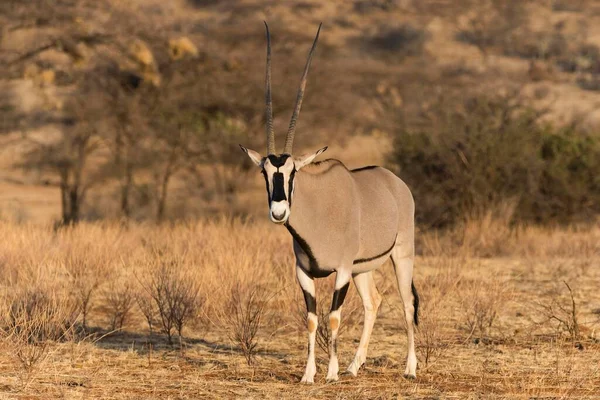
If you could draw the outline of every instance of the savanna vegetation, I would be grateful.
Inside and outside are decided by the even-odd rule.
[[[402,379],[404,359],[403,311],[390,264],[375,275],[378,288],[385,298],[372,336],[369,359],[357,378],[343,376],[337,384],[325,384],[327,329],[319,330],[317,383],[312,388],[297,384],[304,370],[306,333],[303,297],[295,281],[290,240],[285,229],[276,229],[267,222],[252,223],[225,219],[218,221],[174,226],[94,224],[83,223],[56,231],[49,227],[4,224],[2,229],[0,323],[0,386],[4,396],[112,398],[212,398],[253,397],[273,398],[303,396],[358,398],[427,397],[466,397],[478,392],[482,396],[514,398],[549,397],[594,397],[600,382],[598,328],[600,324],[597,263],[600,239],[598,230],[512,229],[490,215],[445,235],[421,234],[415,281],[421,293],[422,305],[417,341],[420,369],[417,381]],[[339,351],[342,367],[350,363],[360,337],[362,305],[356,291],[351,288],[343,311]],[[318,280],[317,299],[322,320],[326,318],[333,279]]]
[[[594,1],[367,0],[323,2],[160,0],[3,0],[0,9],[0,397],[13,398],[475,398],[594,398],[600,396],[600,298],[598,292],[600,185],[600,9]],[[333,279],[316,282],[319,319],[316,385],[300,386],[306,354],[305,306],[296,281],[290,234],[265,220],[264,182],[237,147],[238,142],[264,152],[264,19],[269,21],[272,37],[275,129],[278,136],[286,130],[305,56],[319,21],[324,23],[310,75],[296,139],[298,153],[329,145],[328,154],[355,168],[368,164],[386,165],[410,185],[417,204],[417,255],[414,280],[421,296],[420,324],[417,334],[419,369],[415,382],[402,379],[405,355],[402,308],[389,264],[376,274],[377,285],[384,298],[373,333],[367,363],[355,379],[343,375],[336,384],[324,384],[328,343],[327,316]],[[350,362],[360,337],[363,305],[352,287],[343,309],[339,343],[340,369]]]

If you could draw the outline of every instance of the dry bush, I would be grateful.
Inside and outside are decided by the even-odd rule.
[[[28,379],[33,369],[43,361],[47,355],[51,343],[74,338],[73,328],[77,318],[77,307],[71,299],[50,286],[34,286],[36,287],[24,288],[19,287],[4,295],[0,305],[0,338],[8,343],[12,354],[19,362]]]
[[[595,172],[600,169],[600,138],[591,134],[587,134],[574,125],[556,129],[539,120],[543,114],[523,104],[516,92],[498,96],[476,95],[458,98],[440,98],[431,109],[430,117],[425,126],[414,130],[400,125],[395,138],[395,149],[390,155],[390,161],[395,165],[397,174],[403,178],[411,188],[417,205],[416,218],[421,226],[438,228],[455,225],[471,215],[485,215],[487,210],[500,204],[515,202],[510,223],[565,224],[591,220],[600,212],[600,189]]]
[[[159,320],[158,313],[154,304],[153,299],[150,294],[146,290],[142,289],[134,294],[134,297],[140,311],[144,317],[146,322],[148,326],[149,333],[151,336],[154,332],[154,328],[158,323]]]
[[[87,330],[88,316],[91,310],[93,297],[101,284],[105,282],[110,276],[111,264],[110,250],[99,246],[84,242],[82,245],[81,242],[70,245],[65,249],[64,261],[64,267],[68,275],[71,287],[72,295],[76,300],[80,310],[83,331]],[[65,235],[67,240],[72,240],[74,235],[70,232]]]
[[[248,364],[253,365],[256,360],[256,354],[258,343],[258,336],[259,332],[265,324],[268,311],[267,309],[270,298],[269,294],[265,287],[257,284],[243,285],[238,282],[232,288],[230,294],[227,314],[223,316],[226,325],[229,338],[239,346]]]
[[[160,325],[161,330],[167,337],[169,344],[173,344],[172,338],[175,331],[178,335],[181,342],[184,327],[197,313],[203,305],[204,301],[200,293],[200,288],[198,284],[190,275],[186,269],[184,260],[179,258],[171,260],[164,260],[157,254],[155,259],[150,260],[148,275],[139,279],[144,293],[137,296],[137,302],[148,323],[150,330],[157,320]]]
[[[443,357],[450,344],[444,340],[445,336],[443,329],[443,317],[438,310],[439,300],[429,300],[424,304],[428,305],[421,310],[418,331],[416,338],[416,350],[424,364],[425,368],[436,361]]]
[[[473,280],[467,282],[463,281],[460,288],[464,318],[463,323],[468,332],[468,339],[474,336],[476,337],[476,342],[482,341],[487,342],[491,340],[491,330],[498,317],[500,311],[511,298],[511,288],[508,283],[495,277],[492,281]]]
[[[426,367],[442,358],[450,345],[447,338],[446,325],[452,318],[453,301],[463,279],[463,268],[468,261],[465,257],[447,256],[427,259],[428,267],[432,269],[432,273],[420,278],[418,282],[420,299],[420,307],[418,333],[416,337],[416,349]]]
[[[112,280],[108,286],[104,288],[103,292],[105,313],[108,315],[110,330],[113,331],[122,330],[124,325],[125,325],[131,316],[133,307],[136,299],[133,284],[127,280],[123,281],[119,280]]]
[[[320,303],[317,308],[318,325],[317,328],[315,341],[319,348],[329,357],[330,355],[330,347],[331,335],[329,319],[330,307],[328,303]],[[344,324],[340,324],[339,330],[341,331],[343,327],[348,327],[347,321],[344,321]],[[306,312],[305,315],[305,320],[306,318]]]
[[[552,299],[546,302],[538,302],[536,303],[544,319],[537,324],[541,325],[552,324],[555,331],[559,334],[566,332],[573,342],[580,339],[581,333],[580,324],[578,320],[578,312],[574,294],[569,284],[565,280],[563,282],[568,291],[568,296],[566,299],[557,288],[552,294]]]

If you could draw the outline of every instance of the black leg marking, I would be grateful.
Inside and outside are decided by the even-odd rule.
[[[414,316],[414,322],[415,326],[418,326],[418,316],[419,302],[419,298],[414,282],[411,282],[411,288],[413,296]]]
[[[331,312],[338,310],[343,304],[347,291],[349,287],[349,282],[339,289],[334,292],[333,300],[332,301]]]
[[[304,290],[303,289],[303,293],[306,305],[307,311],[311,313],[316,314],[316,299],[311,294]]]

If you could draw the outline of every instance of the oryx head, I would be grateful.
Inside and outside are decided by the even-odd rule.
[[[312,56],[318,40],[321,24],[319,27],[307,60],[301,80],[295,107],[291,119],[286,138],[285,146],[283,152],[276,154],[273,124],[271,89],[271,55],[270,36],[268,26],[265,21],[267,41],[266,86],[266,122],[267,144],[267,156],[263,157],[256,151],[240,146],[255,164],[261,168],[266,184],[269,206],[269,215],[272,222],[282,224],[286,222],[290,216],[294,190],[294,177],[296,172],[313,161],[315,157],[325,151],[327,146],[315,152],[296,157],[292,155],[292,150],[297,119],[300,111]]]

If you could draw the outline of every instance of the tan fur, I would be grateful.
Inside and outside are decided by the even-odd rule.
[[[308,321],[308,332],[311,333],[315,332],[317,328],[316,322],[310,319]]]
[[[352,268],[354,260],[370,258],[383,253],[396,243],[402,247],[407,256],[412,255],[413,249],[413,224],[414,204],[412,196],[407,186],[401,180],[388,170],[379,167],[355,172],[351,172],[339,160],[328,160],[324,162],[312,164],[298,171],[295,182],[295,190],[289,224],[308,244],[321,269],[328,271]],[[352,272],[375,269],[389,257],[383,256],[378,259],[369,262],[357,264]],[[299,246],[294,247],[302,265],[308,270],[309,265],[307,256]]]

